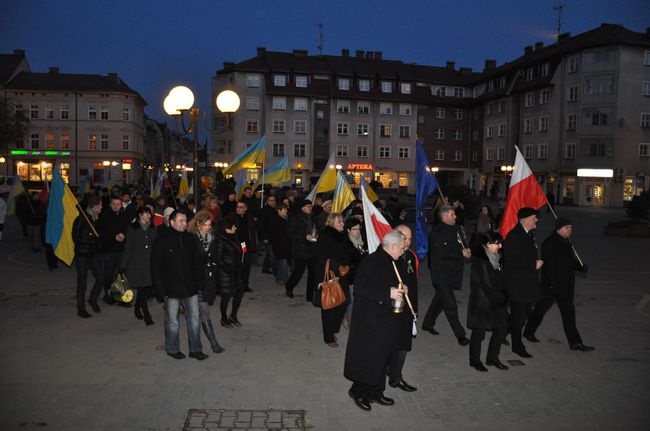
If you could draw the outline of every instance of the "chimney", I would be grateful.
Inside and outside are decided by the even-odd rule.
[[[235,62],[229,61],[224,61],[223,64],[223,69],[227,69],[231,68],[235,66]]]
[[[25,50],[21,49],[14,49],[13,54],[13,55],[23,57],[25,56]]]
[[[482,71],[486,72],[492,70],[496,68],[496,60],[492,59],[486,59],[484,63],[484,70]]]
[[[570,32],[564,32],[558,36],[558,41],[562,41],[570,38],[571,35]]]
[[[363,59],[364,57],[365,52],[362,50],[356,50],[355,55],[356,58],[359,59]]]
[[[114,82],[118,83],[120,82],[118,76],[118,74],[114,72],[112,72],[107,74],[108,79],[112,80]]]
[[[646,35],[649,36],[650,36],[650,27],[647,27],[646,30]]]
[[[266,52],[266,48],[264,47],[257,47],[256,51],[257,53],[257,57],[259,57],[263,56]]]
[[[367,51],[365,54],[365,58],[368,59],[374,59],[374,52],[372,51]]]
[[[540,41],[535,43],[535,51],[537,51],[543,48],[544,46],[544,42],[542,41]]]
[[[341,56],[345,58],[348,58],[349,56],[349,49],[342,49]]]
[[[375,51],[375,59],[378,60],[382,60],[382,52],[380,51]]]
[[[530,45],[529,45],[524,48],[524,55],[525,55],[529,54],[533,52],[533,47]]]
[[[463,76],[470,75],[472,72],[472,68],[468,67],[460,67],[459,71],[461,75],[465,75]]]
[[[447,61],[446,64],[446,68],[449,70],[455,70],[455,62],[451,61]]]
[[[297,57],[306,57],[308,54],[308,50],[302,49],[294,49],[293,51],[293,55]]]
[[[49,67],[49,74],[54,75],[58,75],[59,73],[59,67]]]

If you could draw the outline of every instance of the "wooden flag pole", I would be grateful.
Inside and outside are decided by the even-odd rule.
[[[97,238],[99,238],[99,235],[95,228],[93,224],[88,217],[85,211],[81,207],[79,203],[77,201],[76,206],[78,210],[84,218]]]

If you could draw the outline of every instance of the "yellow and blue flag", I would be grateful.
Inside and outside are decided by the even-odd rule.
[[[284,158],[264,172],[263,183],[277,186],[291,181],[291,170],[290,170],[288,157],[284,157]]]
[[[15,206],[17,198],[22,194],[26,193],[24,186],[18,175],[16,175],[13,181],[13,185],[8,196],[7,203],[7,208],[6,215],[15,215]]]
[[[341,213],[355,200],[355,196],[353,192],[341,171],[338,171],[336,184],[334,194],[332,208],[332,212],[337,213]]]
[[[244,187],[248,184],[247,181],[247,171],[245,170],[240,170],[240,171],[233,175],[236,185],[235,184],[235,189],[236,199],[239,200],[243,191]]]
[[[90,192],[91,188],[90,181],[90,175],[86,175],[82,180],[78,188],[77,193],[82,196],[86,193]]]
[[[319,193],[323,193],[328,192],[334,190],[336,186],[337,176],[336,161],[334,152],[333,151],[325,167],[315,186],[310,192],[306,198],[307,199],[313,202],[315,197]]]
[[[252,165],[259,163],[264,163],[266,151],[266,139],[263,135],[258,141],[246,149],[233,159],[232,163],[227,166],[223,173],[224,176],[240,170],[245,169]]]
[[[182,202],[186,202],[185,201],[190,193],[189,186],[189,184],[187,176],[187,172],[183,172],[180,182],[178,192],[178,194]]]
[[[50,192],[50,199],[48,207],[48,211],[45,242],[51,244],[56,256],[68,265],[71,265],[74,258],[74,243],[72,237],[72,228],[74,221],[79,214],[77,207],[77,200],[66,184],[61,176],[59,168],[56,168],[53,172],[52,184]]]
[[[360,174],[360,186],[363,188],[371,202],[375,202],[379,200],[378,196],[369,185],[364,176]]]

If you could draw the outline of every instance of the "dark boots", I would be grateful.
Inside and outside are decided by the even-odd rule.
[[[209,320],[201,323],[204,332],[209,341],[213,352],[216,353],[222,353],[225,349],[220,346],[217,340],[213,327],[211,320]]]

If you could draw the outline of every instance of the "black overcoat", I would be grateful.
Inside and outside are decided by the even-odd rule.
[[[429,260],[432,282],[435,287],[448,288],[454,290],[458,290],[461,288],[464,268],[464,258],[462,252],[463,247],[459,241],[459,234],[457,225],[451,225],[441,222],[432,230],[429,239],[429,248],[430,246]]]
[[[346,236],[345,232],[339,232],[332,227],[326,225],[320,233],[315,248],[315,264],[316,284],[322,282],[325,274],[326,261],[330,259],[330,270],[334,272],[336,276],[340,277],[339,268],[340,265],[350,265],[350,260],[349,249],[345,246]],[[340,278],[339,282],[344,289],[348,286],[348,280],[347,275]]]
[[[305,214],[303,211],[299,210],[295,214],[290,216],[287,227],[287,233],[291,241],[291,248],[292,254],[295,259],[306,260],[312,259],[314,255],[314,243],[306,239],[306,235],[312,233],[312,219],[311,215]]]
[[[390,288],[398,286],[398,280],[392,265],[393,258],[380,246],[375,252],[369,255],[361,262],[356,275],[354,293],[354,308],[346,352],[344,371],[344,376],[351,381],[363,383],[370,385],[378,385],[386,378],[386,367],[393,351],[397,350],[398,341],[400,337],[401,317],[391,311]]]
[[[415,312],[418,313],[417,263],[417,258],[412,250],[409,249],[400,257],[398,269],[402,275],[402,280],[408,289],[408,295]],[[406,302],[405,301],[403,313],[400,314],[401,322],[400,336],[398,341],[397,350],[401,350],[410,351],[412,347],[412,334],[413,316]]]
[[[240,281],[240,276],[242,265],[242,249],[235,236],[221,233],[215,238],[216,246],[217,280],[216,288],[218,294],[235,296],[242,293],[243,287]]]
[[[282,218],[277,213],[269,220],[269,225],[268,238],[273,251],[273,256],[277,259],[291,259],[291,242],[287,233],[287,220]]]
[[[204,289],[204,268],[197,249],[195,236],[189,233],[177,231],[170,227],[164,234],[159,235],[153,245],[151,266],[152,280],[158,297],[185,298],[198,294]]]
[[[473,249],[470,283],[470,294],[468,302],[467,327],[471,329],[477,329],[492,330],[498,328],[505,328],[507,324],[507,297],[503,283],[503,273],[501,269],[494,269],[487,256],[483,246],[478,246]]]
[[[130,286],[138,288],[144,287],[148,287],[153,285],[151,274],[151,252],[158,233],[152,224],[144,231],[137,220],[131,224],[127,231],[124,247],[121,259],[120,268],[124,268],[124,273]]]
[[[206,251],[203,246],[199,237],[195,234],[196,240],[197,250],[205,269],[204,273],[205,279],[204,289],[202,291],[200,297],[200,302],[206,302],[210,305],[213,305],[216,295],[216,282],[218,270],[217,263],[217,257],[216,246],[217,240],[214,236]]]
[[[571,244],[568,239],[563,239],[555,230],[542,244],[542,259],[544,262],[542,269],[541,285],[544,296],[559,298],[573,299],[574,294],[575,278],[574,271],[584,269],[575,257]]]
[[[504,280],[508,295],[510,301],[523,302],[537,302],[540,298],[540,290],[538,278],[538,272],[536,269],[536,262],[538,258],[537,249],[533,235],[526,232],[521,223],[517,223],[515,227],[508,233],[503,244],[503,262]]]

